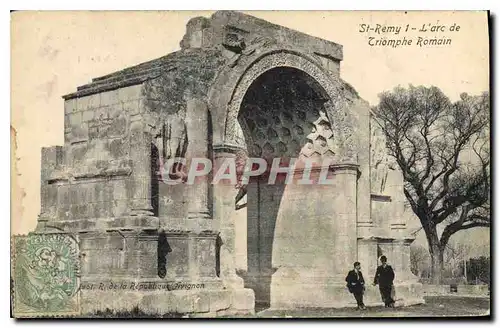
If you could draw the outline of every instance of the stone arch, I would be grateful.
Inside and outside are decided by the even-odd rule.
[[[232,68],[228,67],[219,74],[209,95],[209,102],[212,114],[212,119],[215,123],[213,129],[213,142],[215,146],[233,146],[237,148],[244,148],[241,139],[242,133],[238,123],[238,115],[244,97],[249,87],[259,76],[272,69],[280,67],[289,67],[301,71],[311,78],[311,80],[320,86],[325,97],[325,106],[327,114],[337,138],[340,159],[345,162],[356,163],[356,156],[354,150],[354,139],[352,123],[346,100],[342,81],[321,67],[319,63],[312,57],[296,50],[284,49],[271,49],[266,51],[241,58],[236,66]]]

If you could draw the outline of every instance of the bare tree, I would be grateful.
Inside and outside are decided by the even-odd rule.
[[[385,135],[389,155],[393,157],[402,172],[404,180],[404,193],[425,232],[431,257],[431,270],[434,283],[441,283],[443,264],[443,254],[450,237],[458,231],[478,227],[490,227],[490,221],[490,165],[489,132],[490,104],[488,91],[476,97],[463,93],[459,101],[452,103],[438,87],[409,86],[408,90],[397,86],[392,92],[385,92],[380,95],[380,104],[373,109],[375,119]],[[437,227],[440,223],[446,226],[439,237]]]
[[[445,247],[444,255],[444,259],[450,273],[450,277],[456,278],[461,277],[466,278],[464,270],[464,263],[470,256],[471,248],[472,248],[470,244],[451,240]]]
[[[423,246],[416,244],[412,244],[410,247],[410,260],[411,270],[413,274],[423,279],[422,273],[428,272],[429,264],[430,263],[428,250]]]

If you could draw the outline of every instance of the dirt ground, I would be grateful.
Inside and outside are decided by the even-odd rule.
[[[322,318],[335,317],[351,318],[354,317],[358,318],[383,317],[438,317],[461,316],[487,316],[490,312],[490,298],[464,297],[429,296],[425,298],[426,304],[402,307],[388,308],[382,306],[374,307],[369,307],[364,311],[359,311],[354,308],[336,309],[318,309],[311,308],[305,309],[283,310],[264,310],[257,313],[255,317],[268,318],[291,318],[289,317],[313,318],[324,317]]]
[[[336,309],[314,308],[308,308],[288,310],[257,310],[256,315],[230,316],[222,319],[255,319],[274,318],[278,319],[299,318],[335,318],[344,319],[369,318],[438,317],[488,317],[490,310],[490,299],[486,297],[468,297],[446,296],[430,296],[424,297],[426,304],[403,307],[398,307],[396,302],[396,308],[384,308],[383,306],[369,307],[364,311],[360,311],[353,308]],[[137,309],[132,311],[116,313],[111,311],[99,312],[87,317],[81,318],[111,318],[116,319],[120,318],[135,319],[188,319],[192,316],[179,313],[168,313],[162,316],[146,315]]]

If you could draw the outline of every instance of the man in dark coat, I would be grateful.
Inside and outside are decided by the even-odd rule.
[[[392,298],[391,294],[393,286],[393,283],[395,275],[393,270],[391,266],[387,264],[387,259],[385,255],[380,258],[382,265],[378,266],[376,272],[373,285],[377,285],[378,284],[382,299],[386,307],[394,307],[395,302]]]
[[[352,294],[353,294],[355,298],[357,303],[358,309],[365,310],[366,308],[363,302],[363,294],[365,290],[365,282],[362,274],[360,270],[361,269],[360,262],[354,262],[354,269],[348,272],[346,279],[345,279],[347,283],[347,287]]]

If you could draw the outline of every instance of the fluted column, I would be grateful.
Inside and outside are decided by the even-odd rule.
[[[131,145],[130,156],[133,163],[133,171],[132,175],[133,183],[133,197],[131,204],[130,215],[135,216],[153,216],[153,208],[151,202],[151,146],[152,136],[146,123],[141,115],[136,115],[131,117],[130,134],[130,141]]]
[[[221,241],[220,254],[220,276],[227,286],[235,288],[243,288],[243,281],[236,273],[236,263],[235,258],[236,254],[235,237],[235,198],[238,191],[233,184],[226,180],[222,180],[213,186],[214,190],[213,215],[214,220],[219,227]],[[214,172],[217,172],[218,169],[226,159],[234,159],[236,150],[231,147],[214,147]]]
[[[353,259],[358,258],[357,237],[357,212],[356,203],[358,166],[355,164],[337,164],[334,168],[335,172],[335,178],[341,190],[342,197],[337,197],[337,210],[336,217],[332,217],[335,223],[337,234],[335,238],[335,247],[331,253],[332,257],[336,260],[336,271],[343,274],[345,270],[352,267]]]
[[[208,128],[209,124],[208,110],[206,104],[202,101],[192,97],[188,97],[187,101],[186,116],[185,122],[188,133],[188,144],[186,153],[186,157],[189,165],[192,159],[196,158],[207,159],[209,158]],[[188,184],[188,219],[209,219],[210,215],[208,203],[210,175],[204,175],[196,178],[193,184]]]

